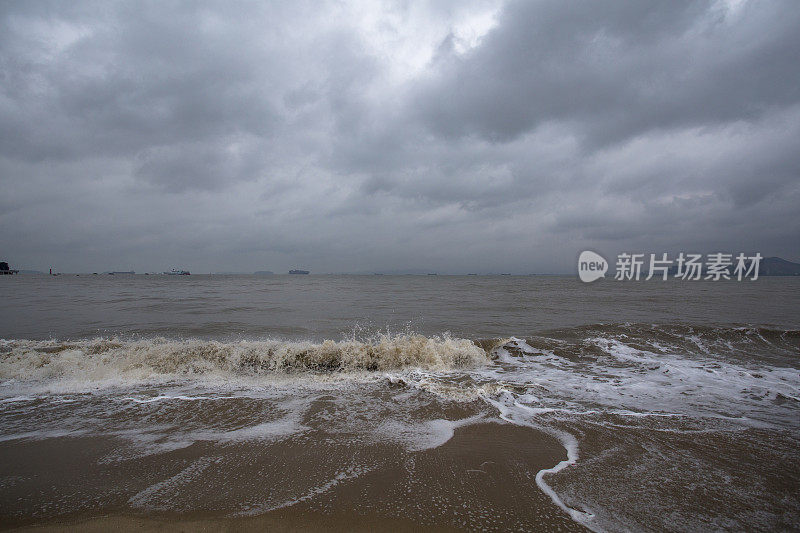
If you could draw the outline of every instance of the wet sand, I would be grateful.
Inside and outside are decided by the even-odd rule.
[[[0,443],[1,477],[10,480],[0,494],[0,521],[4,529],[59,531],[77,529],[88,531],[162,531],[185,530],[226,531],[390,530],[407,531],[423,528],[440,531],[472,529],[584,531],[536,487],[534,477],[539,470],[551,467],[567,456],[559,441],[541,432],[508,424],[480,423],[457,429],[451,440],[436,448],[411,453],[395,445],[345,445],[318,432],[276,443],[247,442],[224,445],[201,442],[180,450],[105,464],[103,458],[114,451],[115,439],[66,437],[37,441],[18,440]]]
[[[581,502],[596,513],[593,523],[613,530],[688,531],[740,531],[738,524],[747,524],[747,531],[797,531],[800,512],[800,471],[791,458],[798,448],[797,435],[772,429],[754,429],[738,430],[724,428],[724,421],[699,423],[695,421],[643,417],[637,420],[606,416],[583,422],[580,426],[564,424],[563,429],[581,435],[581,459],[576,465],[553,477],[550,483],[566,503]],[[638,468],[659,473],[657,478],[645,478],[629,475]],[[644,517],[636,503],[647,505],[651,512]]]
[[[237,532],[250,532],[273,531],[278,532],[339,531],[367,532],[379,530],[405,532],[419,531],[419,525],[412,520],[392,519],[364,515],[354,516],[286,512],[281,516],[276,515],[242,518],[221,518],[213,516],[196,515],[152,518],[139,516],[109,516],[73,521],[56,522],[15,528],[14,531],[62,532],[80,530],[88,533],[113,531],[162,532],[172,531]],[[431,527],[430,531],[450,532],[460,530],[450,527]]]

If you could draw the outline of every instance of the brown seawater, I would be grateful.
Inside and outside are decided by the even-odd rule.
[[[753,282],[598,282],[589,286],[569,277],[477,276],[65,276],[9,276],[0,283],[0,518],[2,526],[78,524],[103,528],[111,516],[126,529],[153,525],[146,520],[221,526],[355,529],[584,530],[786,530],[800,527],[800,279],[766,277]]]

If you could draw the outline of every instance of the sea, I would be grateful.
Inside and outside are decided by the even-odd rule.
[[[573,276],[170,275],[120,275],[0,276],[0,528],[103,529],[319,530],[360,531],[800,531],[800,277],[769,277],[740,281],[599,281],[586,285]]]

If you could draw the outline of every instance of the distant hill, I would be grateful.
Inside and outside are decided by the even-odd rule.
[[[800,264],[796,263],[777,257],[770,257],[762,259],[759,270],[759,275],[772,276],[795,276],[800,275]]]
[[[254,275],[266,276],[269,275],[274,275],[274,272],[270,271],[258,271],[254,272]]]
[[[800,275],[800,264],[796,263],[777,257],[770,257],[762,259],[759,265],[759,276],[791,276]],[[677,275],[677,266],[670,266],[667,273],[671,276]],[[702,275],[706,275],[705,265],[703,265]],[[647,273],[647,268],[642,268],[643,273]],[[729,270],[729,274],[732,274],[733,265]],[[655,275],[660,275],[660,272]]]

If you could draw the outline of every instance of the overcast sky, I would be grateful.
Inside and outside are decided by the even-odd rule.
[[[528,1],[332,2],[51,2],[2,0],[0,10],[0,258],[17,267],[71,272],[187,268],[194,272],[308,269],[314,271],[573,272],[577,253],[586,248],[610,255],[618,252],[745,251],[800,260],[800,2],[794,1],[603,2]]]

